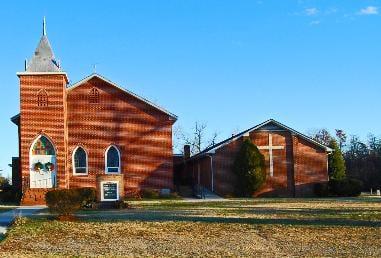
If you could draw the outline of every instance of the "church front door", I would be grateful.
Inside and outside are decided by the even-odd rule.
[[[45,136],[41,135],[36,139],[32,145],[30,152],[30,188],[52,188],[56,186],[56,154],[55,149],[51,141]]]

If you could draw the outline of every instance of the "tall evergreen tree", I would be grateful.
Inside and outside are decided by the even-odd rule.
[[[346,139],[347,141],[347,136],[345,132],[343,131],[345,130],[339,129],[335,129],[337,140],[338,138],[338,142],[339,144],[340,150],[343,150],[343,148],[345,145]]]
[[[331,140],[329,146],[332,150],[333,148],[333,152],[329,157],[329,175],[330,179],[337,180],[342,180],[346,178],[346,172],[345,161],[340,148],[337,143],[336,140]]]
[[[266,178],[265,164],[264,157],[259,151],[257,147],[248,139],[245,139],[237,155],[233,166],[233,170],[237,177],[236,192],[237,196],[246,197],[250,197],[255,191],[259,189],[261,185],[265,182]]]

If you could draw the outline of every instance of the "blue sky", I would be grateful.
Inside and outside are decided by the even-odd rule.
[[[8,119],[19,112],[19,83],[15,72],[23,70],[24,59],[31,57],[42,33],[42,17],[46,15],[48,36],[56,55],[72,82],[76,82],[92,72],[94,63],[99,73],[128,89],[155,102],[179,116],[177,125],[189,131],[196,121],[206,122],[210,133],[217,131],[221,140],[235,132],[248,128],[270,118],[275,119],[301,132],[307,132],[317,128],[342,128],[350,134],[356,134],[364,138],[370,132],[381,135],[380,105],[381,89],[381,2],[373,0],[345,1],[326,0],[316,1],[289,0],[235,1],[165,1],[9,1],[0,7],[1,40],[0,76],[1,80],[0,124],[1,128],[0,168],[6,175],[10,170],[7,165],[13,156],[17,156],[17,128]]]

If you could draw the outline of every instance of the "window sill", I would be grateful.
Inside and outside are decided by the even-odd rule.
[[[80,173],[74,173],[71,175],[76,176],[88,176],[88,173],[82,173],[84,174]]]

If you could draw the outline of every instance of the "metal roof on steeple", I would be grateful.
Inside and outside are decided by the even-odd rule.
[[[59,62],[55,59],[53,51],[51,47],[48,39],[46,35],[46,25],[45,16],[43,19],[43,27],[42,36],[32,58],[27,65],[26,70],[26,72],[60,72],[61,70]]]

